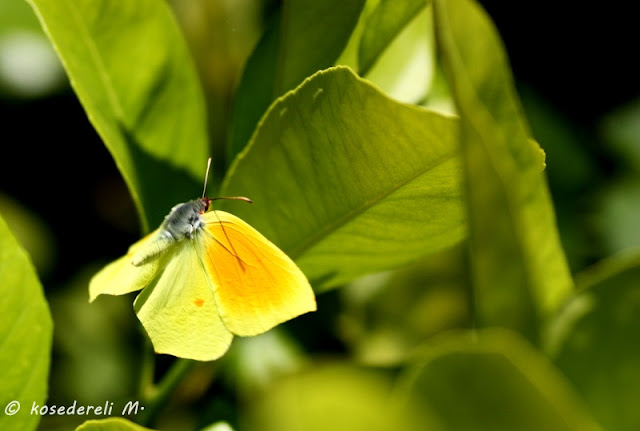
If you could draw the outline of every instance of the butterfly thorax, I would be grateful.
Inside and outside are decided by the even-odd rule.
[[[190,238],[204,225],[201,216],[208,208],[210,203],[210,199],[206,198],[199,199],[176,205],[166,217],[160,228],[161,235],[179,241],[186,237]]]
[[[205,226],[201,216],[209,207],[211,200],[205,196],[203,198],[191,201],[174,206],[163,222],[152,240],[151,240],[133,256],[132,261],[133,265],[138,266],[142,265],[155,259],[161,255],[173,245],[187,238],[193,238],[198,231]]]

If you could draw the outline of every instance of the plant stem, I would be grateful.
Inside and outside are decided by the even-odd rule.
[[[138,393],[141,399],[145,399],[150,397],[154,393],[155,389],[153,379],[155,367],[155,355],[150,341],[145,335],[144,342],[143,356],[140,371],[140,375]]]
[[[148,397],[143,404],[145,408],[137,418],[137,422],[143,426],[148,425],[152,422],[159,411],[164,407],[174,390],[192,368],[196,361],[184,359],[177,359]]]

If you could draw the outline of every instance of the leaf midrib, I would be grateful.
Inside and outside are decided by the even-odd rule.
[[[346,212],[343,216],[339,217],[333,221],[326,224],[324,228],[319,229],[288,252],[289,256],[295,260],[300,258],[304,253],[336,231],[391,195],[415,180],[456,157],[455,151],[440,157],[432,163],[417,171],[403,180],[390,187],[372,199],[363,202],[359,205]]]

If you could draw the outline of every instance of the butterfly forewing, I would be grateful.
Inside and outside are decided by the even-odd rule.
[[[212,279],[218,311],[225,325],[232,333],[246,336],[260,334],[283,322],[305,313],[316,309],[315,297],[306,277],[288,256],[249,225],[237,217],[222,211],[211,211],[202,216],[205,223],[203,235],[199,235],[203,255],[202,260]]]
[[[132,265],[132,258],[138,251],[146,246],[158,232],[157,230],[133,244],[129,249],[127,254],[108,265],[92,278],[89,285],[90,301],[93,301],[98,295],[103,294],[120,295],[139,290],[145,287],[153,277],[159,266],[159,262],[155,260],[144,265],[136,266]]]

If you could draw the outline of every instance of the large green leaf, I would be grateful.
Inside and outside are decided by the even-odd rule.
[[[34,430],[39,422],[39,416],[29,414],[33,404],[42,405],[46,399],[52,337],[52,323],[49,310],[38,278],[28,256],[12,235],[3,219],[0,217],[0,317],[0,394],[0,405],[4,411],[0,415],[0,430]]]
[[[638,338],[640,331],[640,250],[636,249],[602,262],[578,275],[576,282],[580,289],[553,322],[553,334],[551,350],[556,362],[581,393],[595,416],[609,430],[629,431],[640,429],[640,412],[637,407],[640,396],[640,342]]]
[[[389,45],[393,40],[422,9],[427,5],[427,0],[381,0],[368,17],[361,38],[358,54],[358,59],[359,73],[365,75],[382,53]]]
[[[428,412],[430,421],[438,424],[439,428],[429,427],[423,428],[451,431],[541,431],[599,430],[598,426],[588,415],[564,377],[537,351],[516,334],[509,331],[491,329],[482,331],[446,335],[431,343],[423,354],[423,359],[406,376],[399,392],[406,400],[408,408],[421,412]]]
[[[456,151],[457,121],[423,109],[395,102],[347,68],[337,67],[316,74],[295,90],[277,101],[262,120],[251,142],[231,167],[222,187],[225,195],[245,195],[254,200],[254,206],[225,201],[222,205],[254,226],[293,258],[318,288],[340,284],[363,274],[395,267],[459,241],[465,233],[460,181],[460,163]]]
[[[140,213],[144,229],[158,224],[173,205],[198,195],[208,152],[204,103],[197,76],[183,39],[166,3],[161,0],[143,0],[131,2],[116,2],[105,0],[30,0],[63,62],[75,90],[89,118],[107,146],[127,183]]]
[[[309,2],[287,0],[272,20],[261,40],[248,60],[236,94],[228,155],[230,160],[246,146],[259,120],[274,99],[300,84],[304,79],[317,71],[331,66],[345,46],[356,24],[365,0],[320,0]]]
[[[543,170],[544,154],[532,140],[515,91],[503,46],[491,21],[475,2],[467,0],[434,0],[436,34],[443,61],[461,120],[461,134],[469,218],[475,304],[480,325],[501,325],[520,330],[536,343],[540,341],[541,322],[563,301],[572,288],[572,282],[564,254],[559,241],[554,214]]]
[[[76,428],[76,431],[153,431],[148,428],[139,425],[122,418],[107,418],[109,419],[93,420],[88,420]]]

